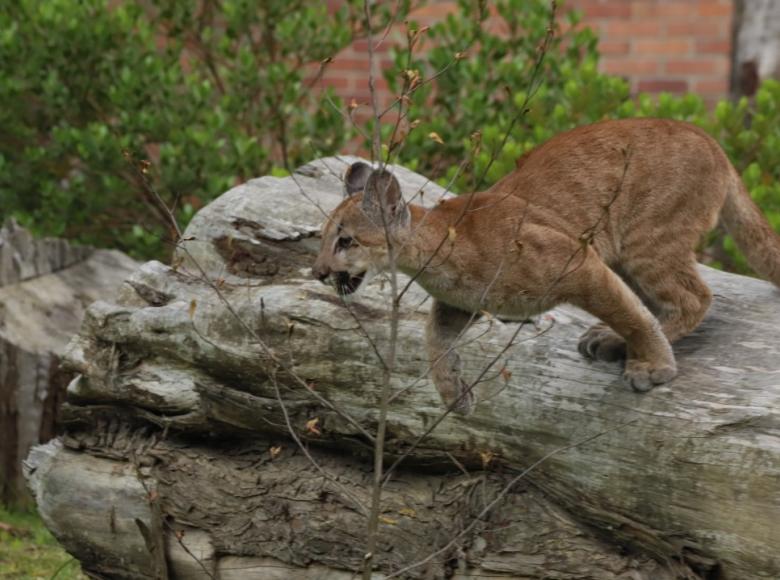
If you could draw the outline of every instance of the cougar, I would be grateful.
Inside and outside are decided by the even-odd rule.
[[[634,119],[601,122],[562,133],[520,158],[517,168],[486,191],[449,198],[430,209],[404,202],[398,182],[389,171],[359,162],[350,166],[345,175],[346,197],[323,224],[321,249],[311,273],[344,296],[355,292],[369,273],[388,269],[392,247],[396,269],[413,277],[433,298],[425,334],[432,378],[444,402],[456,412],[469,413],[475,400],[460,372],[460,359],[453,346],[468,325],[483,311],[501,318],[527,318],[565,302],[577,306],[601,320],[579,339],[579,352],[592,359],[611,361],[626,358],[622,378],[633,390],[644,392],[675,377],[677,371],[671,343],[696,329],[711,303],[711,293],[697,272],[695,249],[703,234],[715,226],[719,216],[754,270],[780,287],[780,240],[751,199],[735,169],[715,140],[693,124],[661,119]]]

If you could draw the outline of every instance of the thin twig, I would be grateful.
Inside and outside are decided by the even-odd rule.
[[[392,294],[389,344],[382,371],[382,380],[379,407],[379,414],[375,442],[373,480],[370,511],[367,528],[367,546],[363,564],[363,580],[371,580],[374,560],[378,539],[378,529],[381,504],[384,450],[389,403],[391,392],[391,380],[396,360],[399,319],[399,304],[396,298],[398,289],[396,251],[388,220],[389,218],[383,204],[380,200],[379,206],[388,254]],[[385,166],[381,161],[381,119],[379,113],[377,92],[374,82],[374,70],[375,66],[373,40],[372,36],[370,0],[364,0],[363,4],[367,35],[369,58],[369,87],[374,117],[373,159],[380,161],[380,171]],[[390,187],[390,183],[383,183],[384,187]],[[381,196],[387,192],[376,192]]]
[[[205,565],[190,549],[184,542],[178,530],[175,529],[168,521],[163,518],[161,523],[171,532],[172,532],[179,545],[201,568],[207,576],[213,580],[217,580],[217,578]]]
[[[374,114],[374,120],[372,150],[372,160],[381,160],[381,118],[378,111],[378,97],[375,85],[375,67],[374,50],[371,21],[370,0],[364,0],[363,4],[368,48],[368,61],[369,66],[368,75],[368,86],[371,99],[371,103]]]

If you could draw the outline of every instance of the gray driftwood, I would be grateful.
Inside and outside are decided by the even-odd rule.
[[[60,369],[60,356],[74,333],[78,331],[85,308],[96,299],[112,297],[121,283],[138,265],[132,259],[118,251],[96,250],[88,247],[72,245],[61,239],[37,239],[11,219],[0,228],[0,502],[7,505],[29,502],[20,465],[32,446],[55,436],[57,411],[65,396],[65,388],[73,375]]]
[[[372,343],[383,353],[388,337],[388,286],[378,278],[348,306],[308,275],[322,216],[339,202],[345,160],[331,159],[308,165],[288,179],[262,178],[231,190],[195,216],[173,268],[151,261],[132,274],[114,301],[93,303],[67,354],[68,364],[81,374],[69,387],[65,437],[33,452],[27,463],[29,478],[45,522],[89,571],[111,577],[348,579],[361,567],[370,480],[370,434],[376,426],[380,371]],[[703,578],[780,578],[780,291],[765,282],[702,268],[716,295],[714,304],[701,329],[675,346],[681,376],[643,396],[621,385],[619,365],[585,361],[576,352],[577,337],[592,321],[579,311],[564,307],[523,326],[510,350],[501,352],[518,326],[489,320],[476,324],[459,346],[467,377],[476,378],[492,358],[497,360],[477,389],[479,404],[472,417],[447,416],[411,453],[389,482],[384,496],[377,578],[383,578],[445,545],[490,501],[499,498],[494,510],[449,549],[403,577],[626,579]],[[422,335],[427,298],[415,287],[404,297],[386,448],[388,465],[442,414],[439,397],[427,379]],[[443,191],[399,167],[400,182],[411,197],[424,185],[423,202],[436,203]],[[284,401],[291,426],[329,477],[324,477],[292,440],[277,393]],[[539,461],[505,497],[499,492],[513,477]]]

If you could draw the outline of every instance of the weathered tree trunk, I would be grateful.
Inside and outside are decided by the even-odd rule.
[[[114,294],[121,281],[138,266],[135,262],[121,253],[70,245],[62,239],[36,239],[10,219],[0,230],[0,502],[8,505],[29,502],[22,476],[21,463],[33,445],[49,439],[55,435],[57,411],[64,397],[67,384],[73,375],[61,370],[59,364],[60,356],[72,335],[77,331],[87,305],[98,298],[106,298]]]
[[[780,79],[780,4],[775,0],[735,0],[732,55],[731,92],[733,97],[752,96],[756,91],[760,82],[768,78]]]
[[[289,179],[263,178],[231,190],[199,213],[189,227],[174,269],[152,261],[134,272],[115,301],[94,303],[66,358],[80,376],[69,386],[65,438],[34,450],[28,461],[29,479],[46,523],[88,571],[110,577],[247,578],[349,578],[361,568],[365,547],[365,512],[371,488],[370,457],[381,377],[374,347],[383,353],[388,341],[388,290],[379,279],[348,305],[307,276],[323,215],[339,202],[344,161],[331,159],[306,166]],[[470,329],[459,348],[467,377],[476,378],[493,359],[497,361],[477,388],[478,407],[471,417],[449,416],[435,426],[443,408],[426,375],[423,335],[426,295],[413,287],[402,302],[398,358],[391,383],[396,394],[388,413],[387,461],[409,454],[385,488],[376,576],[392,574],[438,550],[465,528],[459,541],[402,577],[621,578],[771,578],[780,576],[780,291],[765,282],[704,269],[703,274],[715,291],[715,302],[701,329],[675,346],[681,376],[643,396],[621,386],[619,365],[588,362],[576,353],[577,338],[592,320],[572,308],[560,308],[521,329],[512,347],[502,352],[518,326],[487,320]],[[434,204],[444,192],[400,167],[397,174],[408,196],[424,186],[423,201]],[[497,504],[478,525],[467,526],[493,500]],[[526,476],[506,494],[503,487],[532,465]],[[431,433],[412,450],[412,443],[431,427]],[[291,440],[290,426],[307,452]]]

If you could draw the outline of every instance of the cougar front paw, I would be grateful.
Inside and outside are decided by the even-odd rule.
[[[668,382],[676,376],[677,372],[676,366],[672,363],[653,364],[649,362],[631,359],[627,361],[622,380],[634,390],[640,392],[645,392],[651,389],[656,385]]]
[[[452,407],[453,412],[463,415],[470,415],[474,408],[475,400],[474,393],[469,388],[469,384],[460,377],[459,367],[460,359],[456,356],[451,355],[446,362],[450,364],[439,365],[433,369],[433,381],[444,403],[448,408]]]
[[[601,360],[610,362],[620,360],[626,357],[626,344],[624,339],[618,335],[607,326],[603,324],[596,324],[586,331],[581,337],[578,344],[578,350],[585,357],[597,360]]]
[[[460,386],[459,394],[453,400],[444,400],[444,401],[448,409],[452,405],[452,412],[465,416],[469,416],[474,410],[475,406],[475,398],[471,390],[468,389],[468,385],[463,382],[462,380],[458,379]]]
[[[473,392],[469,389],[469,385],[458,376],[454,376],[444,384],[437,383],[437,387],[447,408],[451,408],[453,412],[461,415],[468,416],[473,412],[475,405],[475,398]]]

